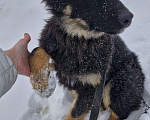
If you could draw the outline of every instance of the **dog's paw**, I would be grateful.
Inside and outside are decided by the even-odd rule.
[[[42,97],[48,97],[52,94],[55,89],[56,85],[55,77],[53,72],[54,68],[54,64],[52,60],[48,54],[41,48],[37,48],[35,49],[34,49],[29,58],[30,70],[31,72],[30,77],[30,81],[33,87],[33,88],[36,92],[36,93]]]

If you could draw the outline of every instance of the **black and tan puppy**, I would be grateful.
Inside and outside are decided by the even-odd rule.
[[[47,54],[49,54],[54,61],[55,70],[57,71],[57,75],[60,83],[66,87],[74,93],[75,97],[74,101],[67,116],[66,116],[65,120],[83,120],[85,116],[91,108],[95,92],[96,86],[101,83],[102,79],[106,78],[105,88],[103,94],[103,103],[104,108],[110,110],[111,114],[109,120],[122,120],[128,117],[131,112],[139,108],[141,101],[141,96],[143,92],[144,80],[144,75],[138,62],[137,56],[127,48],[125,44],[122,40],[118,35],[122,31],[131,24],[132,19],[133,15],[119,0],[43,0],[46,4],[53,15],[48,21],[41,34],[40,43],[40,47],[44,49]],[[39,69],[42,67],[38,67],[39,62],[35,66],[31,68]],[[41,49],[38,49],[34,51],[36,55],[36,52]],[[42,59],[47,59],[50,57],[44,58],[45,54]],[[45,60],[46,63],[49,60]],[[34,59],[39,59],[35,57]],[[37,74],[35,72],[33,75]]]

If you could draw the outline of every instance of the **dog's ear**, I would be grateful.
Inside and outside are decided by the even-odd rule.
[[[68,2],[68,0],[43,0],[44,3],[45,1],[47,8],[48,6],[48,10],[51,10],[53,14],[57,14],[62,13],[64,8],[67,6]]]

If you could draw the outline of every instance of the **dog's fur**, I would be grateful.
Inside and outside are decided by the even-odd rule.
[[[43,0],[53,15],[51,19],[49,19],[41,34],[40,42],[40,46],[50,55],[55,62],[55,70],[57,71],[57,75],[59,79],[59,82],[70,90],[73,90],[75,94],[75,98],[73,103],[68,114],[65,119],[68,120],[83,120],[85,116],[91,108],[95,92],[95,89],[98,84],[100,84],[105,75],[107,75],[106,83],[103,95],[103,104],[104,108],[111,111],[111,115],[109,120],[122,120],[128,117],[131,112],[139,108],[141,101],[141,96],[143,92],[144,80],[144,75],[138,62],[137,56],[127,48],[125,44],[122,40],[117,34],[123,31],[125,27],[119,23],[117,15],[124,13],[130,13],[128,9],[118,0],[52,0]],[[105,73],[108,71],[108,74]]]

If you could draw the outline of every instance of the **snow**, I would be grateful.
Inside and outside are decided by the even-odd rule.
[[[69,92],[61,86],[56,85],[56,87],[53,93],[48,99],[44,98],[44,99],[35,94],[30,83],[29,78],[23,76],[19,76],[15,84],[10,91],[3,96],[0,100],[0,112],[1,120],[63,120],[68,111],[73,99]],[[29,52],[33,49],[38,46],[38,42],[39,34],[45,24],[43,19],[47,19],[50,15],[48,14],[40,0],[33,0],[29,1],[25,0],[1,0],[0,3],[0,47],[4,50],[10,49],[17,41],[23,37],[23,33],[28,32],[31,36],[32,39],[29,45]],[[150,76],[149,72],[150,68],[150,44],[149,39],[150,39],[149,35],[150,27],[150,13],[149,15],[150,7],[150,0],[122,0],[134,15],[133,21],[130,27],[124,31],[121,35],[124,40],[130,49],[136,53],[139,57],[139,60],[142,66],[144,72],[146,76],[145,87],[148,92],[147,94],[150,94]],[[109,116],[109,111],[105,111],[100,113],[99,120],[107,120]],[[150,120],[150,108],[147,114],[142,114],[139,120]],[[135,111],[127,120],[137,120],[133,117],[137,117],[142,110],[140,109],[139,111]],[[89,114],[85,119],[88,120]]]

